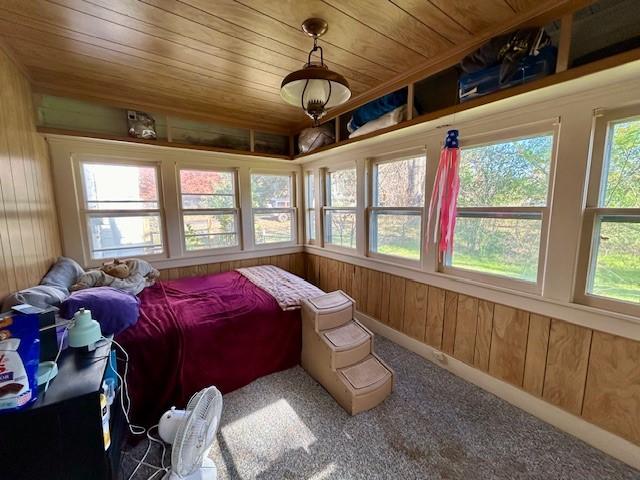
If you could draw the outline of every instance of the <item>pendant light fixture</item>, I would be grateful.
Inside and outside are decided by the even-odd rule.
[[[320,18],[309,18],[302,23],[302,30],[313,39],[313,47],[309,53],[307,62],[302,69],[291,73],[285,77],[281,85],[281,97],[289,104],[302,107],[305,112],[313,121],[315,126],[326,113],[326,109],[345,103],[352,96],[347,80],[341,75],[329,69],[323,59],[323,49],[318,44],[318,38],[324,34],[328,28],[327,22]],[[312,55],[318,51],[320,55],[320,62],[312,61]]]

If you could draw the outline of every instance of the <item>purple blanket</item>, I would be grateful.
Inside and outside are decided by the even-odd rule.
[[[262,376],[294,366],[299,363],[301,344],[300,310],[283,312],[273,297],[236,271],[219,274],[162,282],[144,290],[140,295],[141,307],[138,323],[116,337],[130,355],[128,383],[132,399],[132,421],[146,426],[156,424],[164,410],[173,405],[183,408],[192,394],[206,386],[215,385],[224,393],[237,389]]]

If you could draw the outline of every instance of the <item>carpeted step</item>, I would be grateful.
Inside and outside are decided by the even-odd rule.
[[[318,331],[332,329],[351,321],[354,315],[353,300],[341,291],[339,290],[334,292],[306,300],[309,306],[308,311],[315,319],[316,327]],[[303,310],[305,306],[303,302]]]
[[[353,415],[372,408],[379,404],[391,393],[393,386],[393,372],[373,353],[360,362],[354,365],[338,369],[338,374],[344,388],[336,397],[337,401],[348,411]]]
[[[333,329],[322,331],[323,338],[332,352],[331,367],[336,369],[355,364],[365,358],[372,350],[372,334],[365,328],[356,321],[353,320],[343,325]]]

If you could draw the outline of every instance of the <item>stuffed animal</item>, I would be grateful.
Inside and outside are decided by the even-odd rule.
[[[70,292],[92,287],[109,286],[136,295],[142,291],[145,287],[152,286],[160,275],[158,271],[147,262],[143,260],[135,259],[122,260],[116,259],[112,262],[103,264],[99,269],[89,270],[78,279],[76,283],[70,287]]]

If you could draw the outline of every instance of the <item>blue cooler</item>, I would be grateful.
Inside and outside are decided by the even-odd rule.
[[[546,76],[555,72],[557,49],[553,46],[547,46],[540,49],[538,55],[530,55],[524,58],[520,61],[518,69],[510,80],[501,85],[499,82],[500,64],[471,73],[462,74],[459,80],[459,96],[460,102],[462,102],[500,90],[532,81]]]

